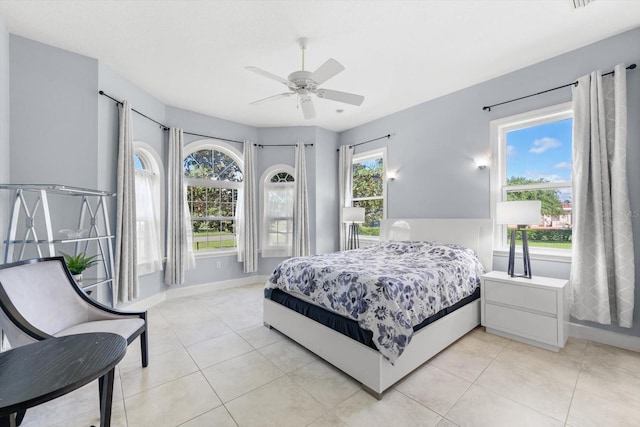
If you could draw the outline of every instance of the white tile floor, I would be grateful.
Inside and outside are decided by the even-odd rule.
[[[483,328],[477,328],[410,375],[386,393],[382,401],[377,401],[362,390],[358,383],[280,334],[262,326],[262,285],[254,285],[164,302],[149,311],[150,337],[150,366],[141,369],[138,342],[133,343],[117,369],[112,426],[202,426],[492,426],[640,426],[640,354],[591,342],[571,339],[561,353],[554,353],[485,333]],[[63,397],[27,411],[23,426],[45,426],[86,427],[99,424],[97,383],[93,383]]]

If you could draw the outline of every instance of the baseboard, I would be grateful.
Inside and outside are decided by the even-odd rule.
[[[584,339],[633,351],[640,352],[640,337],[637,336],[627,335],[580,324],[573,323],[569,323],[569,336],[577,338]]]
[[[145,311],[154,306],[166,300],[166,292],[162,291],[151,296],[134,302],[128,305],[124,306],[119,306],[116,308],[128,311]]]
[[[258,275],[260,276],[256,276],[256,283],[266,283],[268,280],[270,276],[268,275]]]
[[[260,282],[259,281],[257,276],[250,276],[248,277],[240,278],[202,284],[183,287],[179,287],[171,288],[166,291],[167,299],[172,299],[189,296],[192,296],[214,291],[244,286],[256,283]]]
[[[135,302],[125,306],[120,306],[117,308],[128,311],[144,311],[166,300],[197,295],[214,291],[244,286],[256,283],[263,283],[267,281],[268,276],[250,276],[248,277],[189,286],[172,288],[165,291],[159,292],[147,298]]]

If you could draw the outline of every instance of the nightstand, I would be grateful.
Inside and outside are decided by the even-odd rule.
[[[481,297],[481,322],[488,332],[508,338],[554,351],[559,351],[566,343],[568,336],[569,313],[568,306],[568,280],[535,276],[531,279],[515,277],[511,277],[505,272],[493,271],[482,276]]]

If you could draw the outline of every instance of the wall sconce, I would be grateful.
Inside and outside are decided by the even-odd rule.
[[[396,171],[387,171],[387,179],[391,181],[394,181],[396,178]]]
[[[474,161],[478,169],[483,170],[487,168],[488,164],[488,160],[485,158],[475,158]]]

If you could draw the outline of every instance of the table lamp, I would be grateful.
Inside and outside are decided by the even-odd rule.
[[[522,246],[524,270],[524,274],[520,277],[531,278],[531,271],[530,258],[528,246],[526,225],[538,225],[541,221],[541,201],[528,201],[512,201],[498,202],[496,205],[496,224],[505,225],[517,225],[517,229],[511,229],[509,256],[508,265],[508,274],[512,277],[516,277],[514,273],[515,244],[517,231],[522,231]]]
[[[365,217],[365,209],[357,207],[343,207],[343,221],[349,224],[348,241],[346,245],[347,249],[357,249],[359,246],[359,231],[358,224],[364,223]]]

